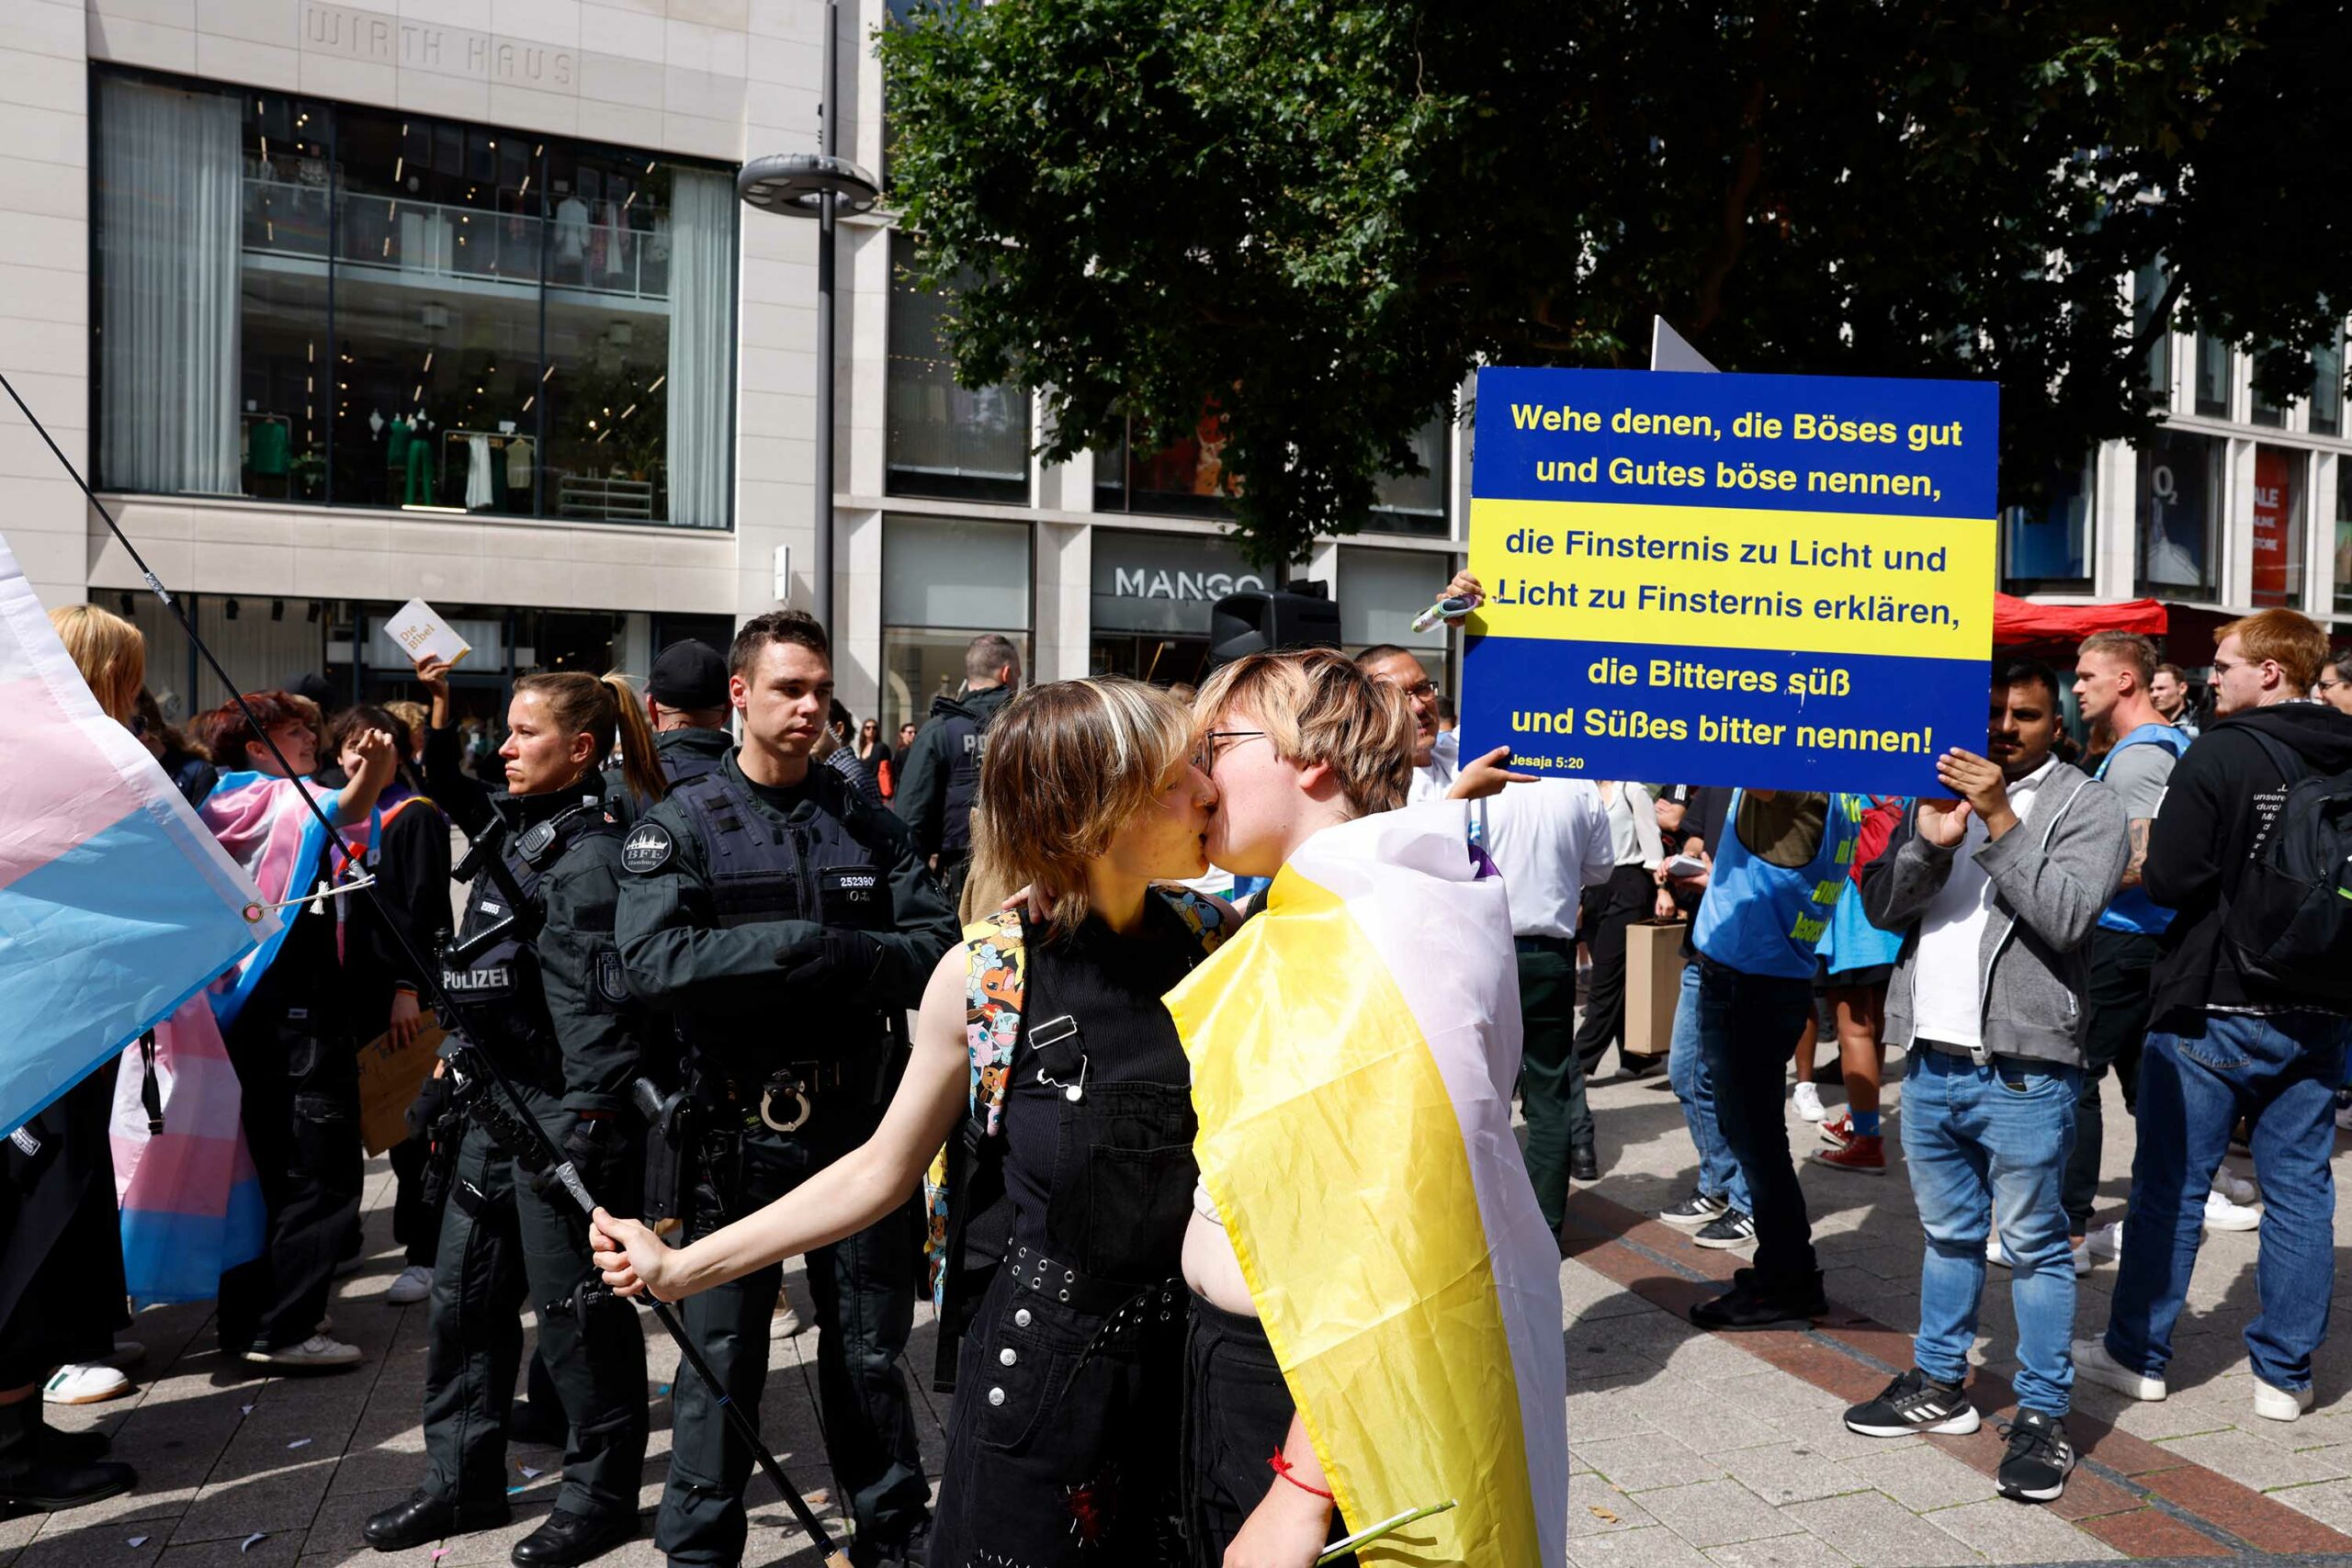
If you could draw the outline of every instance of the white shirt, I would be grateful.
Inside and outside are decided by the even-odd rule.
[[[1614,865],[1638,865],[1654,870],[1665,860],[1662,840],[1656,816],[1655,802],[1646,785],[1620,780],[1616,784],[1606,806]]]
[[[1972,810],[1948,878],[1924,912],[1914,965],[1913,1022],[1916,1036],[1974,1049],[1983,1045],[1983,940],[1992,908],[1995,891],[1976,856],[1989,840],[1982,819]],[[2029,776],[2007,784],[2007,801],[2021,828],[2030,818],[2039,789],[2056,762],[2052,757]]]
[[[1431,762],[1415,767],[1408,787],[1408,805],[1417,804],[1429,799],[1442,797],[1451,787],[1458,773],[1459,731],[1440,731],[1434,741]]]
[[[1515,935],[1574,939],[1581,888],[1608,881],[1614,863],[1608,821],[1596,785],[1584,780],[1548,779],[1508,785],[1501,794],[1471,804],[1482,844],[1502,875]]]

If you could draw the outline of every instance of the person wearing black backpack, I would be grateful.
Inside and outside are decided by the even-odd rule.
[[[2333,1107],[2352,1032],[2352,951],[2335,938],[2352,939],[2352,893],[2338,898],[2335,882],[2351,842],[2329,802],[2352,799],[2352,718],[2307,696],[2330,652],[2325,633],[2301,614],[2272,608],[2220,627],[2212,669],[2217,717],[2175,767],[2150,839],[2143,884],[2150,898],[2175,910],[2154,976],[2152,1025],[2142,1061],[2137,1147],[2120,1265],[2107,1331],[2073,1348],[2079,1374],[2135,1399],[2158,1401],[2201,1235],[2205,1198],[2236,1122],[2245,1119],[2266,1200],[2257,1278],[2261,1310],[2246,1329],[2257,1416],[2290,1422],[2312,1404],[2312,1359],[2325,1335],[2334,1276]]]

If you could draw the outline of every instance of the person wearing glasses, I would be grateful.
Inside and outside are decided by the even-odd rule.
[[[2319,678],[2312,687],[2312,696],[2342,712],[2352,713],[2352,653],[2335,658],[2322,667]]]

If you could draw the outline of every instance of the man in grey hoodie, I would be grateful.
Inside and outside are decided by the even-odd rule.
[[[2018,1335],[2018,1416],[1997,1480],[2005,1496],[2042,1503],[2060,1496],[2075,1457],[2064,1430],[2074,1377],[2069,1349],[2076,1287],[2061,1192],[2083,1072],[2089,935],[2121,878],[2129,851],[2125,809],[2112,791],[2052,755],[2061,722],[2058,678],[2038,661],[1995,667],[1986,757],[1954,749],[1937,760],[1938,776],[1958,801],[1922,800],[1861,882],[1864,912],[1875,926],[1905,936],[1885,1008],[1885,1038],[1908,1052],[1902,1119],[1903,1148],[1926,1238],[1915,1367],[1845,1417],[1849,1428],[1870,1437],[1975,1430],[1980,1417],[1962,1391],[1985,1275],[1988,1224],[1995,1220],[2014,1263],[2011,1288]]]

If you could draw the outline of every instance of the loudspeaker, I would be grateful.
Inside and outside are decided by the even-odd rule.
[[[1212,605],[1210,649],[1205,671],[1252,653],[1340,647],[1339,610],[1322,581],[1298,581],[1284,589],[1241,591],[1223,596]]]

